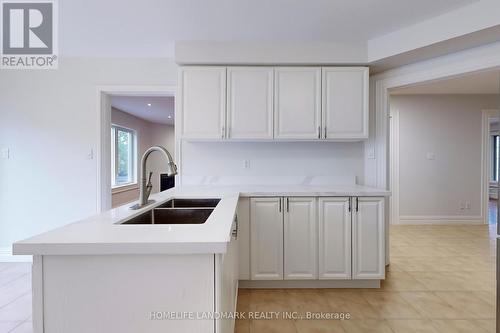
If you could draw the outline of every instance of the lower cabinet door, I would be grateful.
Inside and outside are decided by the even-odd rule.
[[[350,202],[351,198],[347,197],[319,197],[319,279],[351,279],[351,221]]]
[[[317,217],[316,198],[312,197],[288,197],[284,199],[284,280],[294,280],[317,279]]]
[[[353,198],[353,218],[352,222],[353,242],[353,279],[385,279],[385,253],[384,234],[385,230],[384,209],[384,198],[380,197],[361,197],[357,198]]]
[[[250,240],[251,254],[250,267],[252,280],[283,280],[283,207],[282,197],[272,197],[270,198],[251,198],[250,205]]]

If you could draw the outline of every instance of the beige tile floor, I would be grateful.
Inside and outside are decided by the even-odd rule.
[[[239,290],[238,311],[271,311],[350,312],[352,320],[241,320],[237,322],[236,333],[269,333],[273,332],[288,333],[366,332],[371,333],[381,332],[404,333],[421,332],[446,333],[472,332],[470,333],[495,332],[496,273],[495,250],[496,224],[480,226],[396,226],[391,228],[391,264],[387,269],[387,278],[380,289],[370,289],[260,290]]]
[[[446,333],[475,332],[495,332],[495,225],[483,226],[403,226],[391,228],[391,264],[387,271],[387,278],[380,289],[275,290],[239,290],[238,311],[350,312],[352,320],[243,320],[237,322],[237,333],[266,333],[277,332],[281,333],[360,332],[393,332],[400,333],[423,332]],[[0,333],[31,333],[31,264],[0,263]]]

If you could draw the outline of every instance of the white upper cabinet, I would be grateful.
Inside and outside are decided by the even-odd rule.
[[[384,279],[385,275],[385,248],[384,237],[385,229],[384,198],[378,197],[360,197],[358,198],[353,198],[352,238],[353,242],[352,247],[353,251],[352,258],[353,279]]]
[[[319,139],[321,123],[321,68],[307,67],[275,67],[274,112],[274,137],[278,139]]]
[[[369,71],[367,67],[246,67],[188,66],[180,68],[178,107],[182,138],[188,139],[283,140],[362,140],[368,138],[368,105]]]
[[[323,139],[349,140],[364,139],[368,138],[368,97],[369,79],[367,67],[323,67],[322,72],[323,132]]]
[[[251,198],[250,203],[250,226],[251,234],[250,244],[251,256],[251,280],[283,280],[283,225],[282,198]]]
[[[286,197],[284,201],[284,280],[294,280],[317,279],[317,219],[316,198],[312,197]]]
[[[209,139],[220,139],[225,137],[226,90],[226,67],[182,67],[180,71],[179,84],[180,88],[179,109],[181,113],[182,138]]]
[[[273,67],[228,67],[227,72],[227,139],[273,139]]]
[[[319,279],[351,279],[351,219],[350,204],[351,198],[347,197],[319,197]]]

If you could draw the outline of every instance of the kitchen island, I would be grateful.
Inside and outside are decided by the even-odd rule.
[[[383,218],[383,201],[388,191],[359,186],[326,187],[316,186],[234,186],[218,187],[199,186],[172,189],[152,196],[156,203],[135,211],[129,209],[126,205],[14,244],[14,254],[33,255],[33,320],[35,333],[126,332],[233,332],[235,319],[229,315],[235,310],[238,284],[239,280],[251,287],[250,283],[270,283],[267,287],[331,287],[338,283],[347,282],[344,286],[376,287],[383,276],[381,269],[384,263],[383,248],[384,237]],[[318,235],[340,235],[351,237],[350,228],[339,233],[336,224],[326,227],[325,222],[333,213],[359,210],[359,225],[365,225],[359,233],[358,241],[367,241],[368,256],[361,266],[370,270],[358,272],[363,279],[353,281],[356,277],[351,274],[351,253],[343,253],[342,262],[336,257],[325,257],[321,254],[341,252],[341,248],[331,246],[327,238],[320,241],[320,252],[315,248]],[[186,224],[152,224],[141,218],[152,209],[159,209],[171,200],[182,199],[220,199],[204,223]],[[277,223],[264,215],[279,207],[283,219]],[[305,240],[287,236],[305,234],[311,237],[306,245],[310,251],[301,251]],[[316,227],[316,213],[309,215],[302,213],[320,210],[319,225],[325,226],[321,230]],[[300,253],[314,255],[314,266],[305,266],[310,260]],[[293,256],[272,251],[281,249],[295,251]],[[348,276],[338,271],[340,265],[349,266]],[[295,223],[295,230],[291,235],[285,223]],[[280,234],[273,234],[278,228],[283,228]],[[284,257],[297,259],[290,263]],[[373,212],[376,218],[366,217]],[[377,247],[376,253],[370,250]]]

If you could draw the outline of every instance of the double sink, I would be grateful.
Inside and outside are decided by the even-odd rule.
[[[120,224],[125,225],[156,224],[204,224],[221,199],[206,199],[208,198],[198,199],[174,198],[142,214],[120,223]]]

